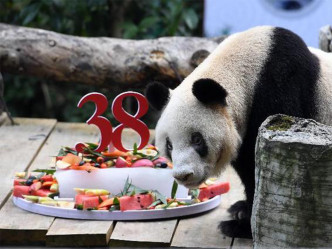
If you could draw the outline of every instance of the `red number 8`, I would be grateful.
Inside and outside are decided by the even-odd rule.
[[[112,106],[112,111],[114,116],[121,124],[116,127],[113,131],[113,144],[118,150],[123,151],[129,151],[122,146],[121,136],[122,132],[125,127],[129,127],[136,131],[140,136],[141,140],[138,149],[144,148],[147,144],[149,140],[149,130],[145,123],[138,119],[140,118],[148,112],[148,102],[146,98],[142,94],[135,92],[126,92],[117,96],[114,100]],[[123,109],[122,105],[124,98],[128,97],[131,96],[135,97],[138,102],[138,108],[137,113],[133,116],[128,113]]]

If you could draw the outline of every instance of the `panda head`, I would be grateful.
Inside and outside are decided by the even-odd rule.
[[[229,163],[236,153],[239,137],[234,124],[229,114],[227,103],[227,92],[222,86],[212,79],[208,78],[202,78],[188,84],[182,84],[173,91],[170,90],[162,84],[158,83],[153,83],[148,86],[146,91],[146,95],[151,105],[156,109],[163,112],[156,127],[156,145],[162,154],[172,160],[174,166],[173,175],[178,182],[190,188],[197,186],[211,176],[220,173],[224,166]]]

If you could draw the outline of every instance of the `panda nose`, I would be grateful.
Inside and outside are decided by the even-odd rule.
[[[175,179],[181,182],[184,182],[188,180],[193,177],[193,172],[181,172],[179,173],[174,173],[173,176]]]

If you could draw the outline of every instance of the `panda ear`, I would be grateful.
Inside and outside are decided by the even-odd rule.
[[[170,97],[170,93],[171,93],[170,89],[165,86],[164,84],[157,82],[152,82],[148,84],[145,90],[145,95],[147,98],[151,106],[155,109],[159,111],[161,111],[163,108],[167,103]]]
[[[198,100],[204,104],[222,104],[220,105],[225,106],[227,105],[226,98],[228,94],[226,90],[219,84],[215,81],[211,79],[205,78],[207,79],[200,79],[195,82],[194,83],[192,89],[193,94]]]

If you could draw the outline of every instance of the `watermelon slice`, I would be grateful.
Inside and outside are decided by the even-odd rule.
[[[23,197],[23,195],[30,195],[30,186],[16,185],[15,184],[13,191],[13,196],[18,197],[24,198]]]
[[[52,175],[45,175],[41,177],[40,180],[44,182],[53,181],[54,180]]]
[[[121,211],[132,210],[138,210],[146,208],[152,204],[154,200],[151,194],[139,194],[141,195],[129,196],[123,196],[119,198],[120,205],[120,209]]]
[[[198,198],[200,201],[204,201],[216,196],[219,195],[229,192],[230,186],[229,182],[221,182],[223,183],[218,183],[204,187],[199,189],[200,191]]]
[[[76,206],[81,205],[83,206],[83,209],[98,207],[99,203],[100,205],[100,201],[99,197],[101,198],[101,201],[104,201],[108,199],[108,195],[101,196],[94,196],[82,194],[77,194],[75,197],[75,202]],[[88,207],[91,206],[92,204],[92,207]],[[93,205],[97,204],[96,205],[96,206]],[[97,199],[97,203],[96,201]]]
[[[38,190],[32,190],[31,193],[33,195],[43,197],[48,197],[54,194],[54,193],[47,189],[40,189]]]
[[[25,185],[26,181],[26,179],[14,179],[14,186],[17,185]]]

